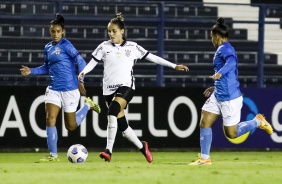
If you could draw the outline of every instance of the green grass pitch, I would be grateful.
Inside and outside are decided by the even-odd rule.
[[[44,156],[44,153],[0,153],[0,183],[7,184],[97,184],[156,184],[236,184],[282,184],[282,153],[278,151],[250,152],[212,152],[212,157],[213,165],[209,166],[190,166],[187,164],[196,159],[197,152],[153,152],[154,159],[153,163],[147,163],[141,152],[114,152],[111,163],[105,162],[99,158],[98,152],[89,152],[88,160],[82,164],[73,164],[68,161],[66,157],[66,153],[60,152],[59,154],[61,161],[59,162],[39,163],[39,159]]]

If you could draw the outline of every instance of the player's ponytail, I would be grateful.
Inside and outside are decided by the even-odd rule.
[[[124,29],[125,30],[124,18],[122,14],[123,13],[118,12],[120,13],[117,13],[115,18],[111,19],[110,23],[112,23],[118,25],[118,26],[120,29]]]
[[[222,17],[219,17],[216,22],[216,24],[221,25],[219,26],[223,26],[225,21]]]
[[[219,17],[216,22],[216,23],[212,28],[211,30],[213,34],[217,34],[224,38],[228,38],[229,34],[228,33],[228,28],[226,24],[225,23],[224,25],[225,21],[222,17]]]
[[[121,12],[120,12],[116,14],[116,19],[123,22],[124,20],[124,18]]]
[[[49,23],[52,24],[57,24],[61,25],[62,29],[64,29],[64,25],[65,21],[63,16],[58,13],[56,13],[56,15],[55,19],[54,19]]]

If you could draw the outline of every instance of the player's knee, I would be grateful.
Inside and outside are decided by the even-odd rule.
[[[233,139],[237,137],[237,136],[236,132],[234,132],[226,131],[225,133],[226,137],[231,138],[229,139]]]
[[[46,125],[50,127],[51,126],[55,126],[56,124],[56,117],[52,116],[47,116],[46,119]]]
[[[201,120],[199,125],[201,129],[202,128],[208,128],[211,127],[207,125],[210,123],[205,122],[207,121]]]
[[[72,125],[65,123],[65,128],[69,131],[74,131],[77,127],[77,125]]]
[[[120,109],[120,104],[116,101],[112,101],[109,107],[108,114],[108,115],[112,115],[117,117],[118,113],[119,115]]]
[[[118,126],[119,131],[123,132],[124,131],[128,128],[128,124],[126,119],[124,115],[123,117],[122,117],[118,119],[117,118]]]

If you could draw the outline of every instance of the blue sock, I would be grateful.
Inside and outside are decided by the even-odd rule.
[[[50,150],[50,154],[53,156],[58,156],[57,149],[57,141],[58,139],[56,126],[51,126],[53,127],[46,127],[47,137],[47,141],[48,149]]]
[[[248,132],[249,131],[250,131],[257,128],[257,121],[255,120],[252,120],[248,121],[240,122],[237,127],[237,137],[238,137]]]
[[[200,138],[201,154],[201,158],[208,159],[210,154],[210,150],[212,141],[212,129],[210,128],[200,128]]]
[[[76,113],[76,122],[79,127],[80,125],[85,118],[87,113],[88,113],[89,108],[85,103],[84,106],[79,109]]]

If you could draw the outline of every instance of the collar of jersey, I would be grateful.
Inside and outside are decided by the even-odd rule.
[[[125,37],[124,40],[121,44],[120,47],[121,45],[121,47],[125,45],[126,41]],[[115,44],[111,42],[114,47],[115,45]]]

